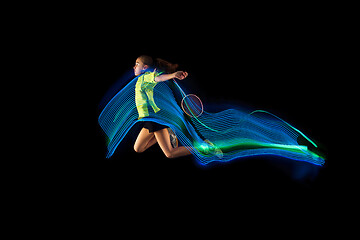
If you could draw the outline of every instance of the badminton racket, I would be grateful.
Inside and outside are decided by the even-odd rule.
[[[174,78],[173,80],[177,86],[180,90],[182,94],[181,108],[188,116],[193,117],[199,117],[203,112],[204,111],[202,102],[200,98],[197,95],[193,94],[185,94],[185,93],[178,84],[176,80]]]

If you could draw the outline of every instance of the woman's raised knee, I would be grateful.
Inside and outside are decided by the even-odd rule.
[[[134,147],[134,151],[138,153],[140,153],[144,152],[143,148],[142,148],[139,146],[135,144]]]
[[[165,151],[164,153],[166,157],[170,159],[175,158],[174,154],[170,151]]]

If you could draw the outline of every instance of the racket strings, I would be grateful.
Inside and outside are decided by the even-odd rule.
[[[198,117],[202,114],[204,110],[203,105],[201,100],[197,95],[193,94],[186,94],[180,87],[175,79],[174,80],[173,78],[174,82],[180,91],[183,97],[181,103],[182,110],[189,116],[192,117]]]
[[[199,97],[193,94],[187,94],[182,100],[181,105],[182,109],[185,113],[191,117],[199,117],[203,112],[203,105]]]

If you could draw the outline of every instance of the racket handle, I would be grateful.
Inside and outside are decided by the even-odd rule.
[[[173,79],[172,79],[180,90],[183,95],[184,98],[186,95],[185,93],[181,88],[175,79],[174,77]]]

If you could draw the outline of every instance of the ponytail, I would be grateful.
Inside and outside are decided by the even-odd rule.
[[[173,64],[169,62],[159,58],[156,58],[155,65],[156,69],[165,73],[174,73],[178,67],[180,65],[176,64]]]

